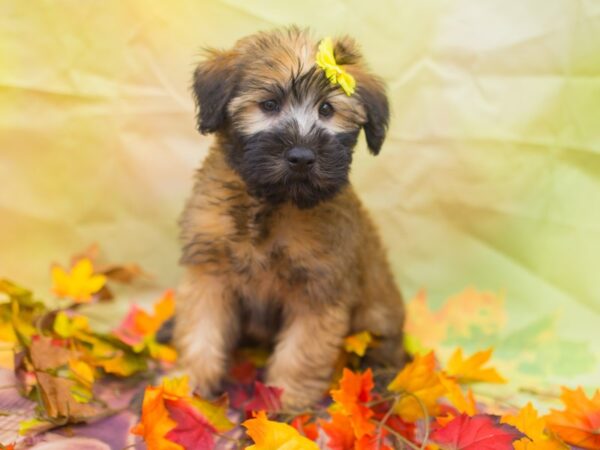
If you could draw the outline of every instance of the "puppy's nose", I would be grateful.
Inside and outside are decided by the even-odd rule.
[[[315,153],[311,150],[307,148],[303,147],[294,147],[287,151],[287,159],[290,167],[296,170],[306,170],[310,168],[314,163],[316,158]]]

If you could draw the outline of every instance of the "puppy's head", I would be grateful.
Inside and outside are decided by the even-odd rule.
[[[378,154],[385,138],[389,115],[388,103],[381,80],[367,72],[354,41],[347,37],[333,40],[335,62],[356,80],[356,92],[348,96],[338,84],[333,84],[316,62],[319,41],[313,40],[307,31],[292,28],[249,36],[239,41],[228,51],[209,51],[206,58],[195,71],[193,89],[198,107],[198,128],[203,133],[219,133],[229,163],[245,181],[250,193],[273,203],[290,201],[302,208],[308,208],[332,197],[347,183],[352,155],[360,130],[364,129],[369,149],[374,154]]]

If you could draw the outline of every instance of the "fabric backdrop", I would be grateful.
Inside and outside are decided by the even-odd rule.
[[[513,357],[509,350],[532,352],[524,358],[542,375],[591,386],[599,380],[600,338],[600,2],[596,0],[308,0],[293,2],[273,0],[47,0],[0,0],[0,274],[45,293],[49,285],[48,266],[51,261],[67,262],[68,255],[98,241],[108,260],[138,262],[155,276],[156,286],[174,286],[178,275],[177,217],[190,190],[193,171],[203,158],[211,139],[196,133],[189,84],[200,46],[226,47],[248,33],[294,23],[312,28],[317,36],[349,33],[359,41],[372,68],[387,81],[393,113],[389,135],[380,157],[371,157],[361,141],[351,175],[355,186],[381,228],[398,282],[409,300],[424,287],[431,310],[440,307],[447,298],[470,286],[497,294],[507,315],[494,341],[469,334],[472,345],[505,345],[507,362]]]

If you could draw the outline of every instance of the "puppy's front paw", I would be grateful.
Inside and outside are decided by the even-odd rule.
[[[189,374],[192,388],[200,395],[204,397],[212,397],[220,392],[223,379],[226,373],[227,355],[225,351],[220,349],[224,347],[219,340],[214,339],[217,334],[208,334],[201,331],[207,329],[203,327],[201,328],[195,328],[193,333],[182,333],[181,327],[176,334],[176,342],[180,355],[178,365],[179,369]]]
[[[291,384],[282,379],[278,379],[268,375],[267,384],[271,386],[275,386],[283,389],[281,400],[283,409],[287,412],[301,412],[308,409],[320,401],[323,397],[327,389],[327,383],[318,382],[312,383],[308,380],[303,380],[303,382],[295,384]]]
[[[200,355],[193,359],[189,355],[182,360],[182,362],[180,366],[182,370],[189,374],[192,389],[202,397],[206,398],[210,398],[216,395],[221,391],[222,383],[225,373],[225,362],[216,358],[209,358]]]

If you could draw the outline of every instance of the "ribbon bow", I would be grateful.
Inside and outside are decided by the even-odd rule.
[[[332,84],[338,84],[348,96],[352,95],[355,91],[356,82],[353,76],[347,72],[341,67],[336,62],[333,50],[333,43],[331,38],[327,37],[322,40],[319,44],[318,51],[316,57],[316,63],[320,68],[324,70],[326,76]]]

